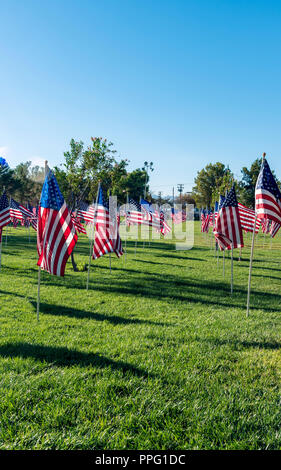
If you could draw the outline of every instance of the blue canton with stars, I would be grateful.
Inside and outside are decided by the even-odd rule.
[[[134,210],[140,212],[141,212],[141,205],[133,200],[134,199],[130,199],[129,202],[129,210]]]
[[[49,208],[54,210],[59,211],[62,206],[64,202],[64,199],[60,191],[58,184],[54,175],[50,170],[47,176],[46,176],[42,190],[40,202],[40,206],[45,208]]]
[[[222,207],[238,207],[238,202],[236,196],[236,194],[234,186],[233,186],[229,192],[224,202],[223,203]]]
[[[101,205],[108,209],[109,208],[109,204],[108,201],[106,201],[103,195],[103,191],[101,186],[100,186],[97,200],[97,204],[100,205]]]
[[[155,212],[153,207],[152,206],[147,200],[143,199],[141,199],[141,206],[145,209],[152,214],[153,213]]]
[[[11,198],[11,202],[10,207],[14,209],[16,209],[20,211],[19,205],[15,200]]]
[[[266,190],[273,194],[277,200],[281,200],[281,194],[274,177],[271,171],[266,159],[264,159],[261,168],[258,179],[256,185],[256,190],[260,189],[262,190]]]
[[[223,205],[223,204],[225,200],[225,196],[220,195],[219,206],[219,211]]]
[[[7,197],[6,192],[4,192],[0,199],[0,212],[5,209],[9,207],[9,202]]]

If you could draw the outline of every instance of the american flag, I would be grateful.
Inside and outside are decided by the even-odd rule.
[[[4,192],[0,199],[0,229],[2,230],[3,227],[7,225],[11,222],[10,212],[9,203],[6,193],[7,192]]]
[[[171,231],[171,230],[170,226],[166,222],[163,210],[160,210],[160,231],[163,236],[164,236]]]
[[[209,212],[205,214],[204,218],[201,224],[201,232],[207,232],[208,234],[210,222],[211,213],[209,210]]]
[[[24,220],[24,217],[22,212],[19,207],[19,204],[12,198],[11,197],[10,204],[10,214],[11,218],[14,218],[20,220]],[[14,225],[15,227],[15,224]]]
[[[219,205],[218,210],[219,210],[221,209],[223,205],[225,200],[225,196],[221,195],[220,196]]]
[[[161,228],[160,213],[156,210],[153,207],[147,200],[141,199],[141,206],[142,210],[144,213],[144,218],[149,222],[150,226],[155,227],[156,231],[161,232]]]
[[[214,210],[214,217],[213,215],[214,222],[213,226],[215,227],[216,220],[218,215],[219,209],[219,204],[216,200]]]
[[[31,211],[33,215],[30,219],[31,225],[34,230],[37,231],[38,213],[38,205],[35,207],[31,207],[33,206],[28,205],[29,210]]]
[[[255,194],[256,210],[257,216],[260,219],[265,218],[263,219],[271,220],[278,223],[281,223],[281,194],[277,184],[268,164],[266,159],[264,159],[261,168],[257,181],[256,185]]]
[[[65,267],[66,263],[74,248],[77,241],[77,236],[74,225],[71,219],[70,213],[65,203],[54,174],[49,170],[43,185],[39,207],[38,218],[37,241],[37,247],[39,259],[37,264],[44,270],[52,274],[60,276],[64,276]]]
[[[79,207],[76,212],[76,217],[77,219],[81,218],[85,220],[84,221],[89,223],[93,223],[95,215],[95,208],[92,206],[82,201],[79,203]]]
[[[215,224],[215,220],[214,213],[210,213],[209,222],[209,226],[214,226]]]
[[[80,223],[80,219],[77,219],[74,214],[71,215],[72,219],[72,220],[74,224],[76,231],[79,233],[87,234],[87,232],[85,228],[81,222]]]
[[[235,248],[243,247],[243,234],[239,215],[238,204],[237,200],[234,185],[229,192],[224,202],[222,207],[219,212],[216,222],[214,233],[221,250],[230,249],[232,244],[234,249]]]
[[[253,232],[254,228],[255,216],[255,210],[248,208],[240,203],[238,203],[238,207],[241,225],[242,229],[247,232]],[[255,233],[258,233],[260,226],[260,219],[256,219]]]
[[[93,252],[93,259],[96,259],[108,253],[114,252],[119,257],[123,254],[122,245],[119,233],[119,226],[116,214],[111,214],[110,212],[108,203],[103,196],[103,192],[100,186],[97,199],[97,203],[95,211],[95,230]]]
[[[186,221],[186,213],[184,211],[176,210],[173,208],[171,208],[171,216],[174,223],[174,224],[178,224],[183,222]]]
[[[205,210],[203,209],[201,209],[201,216],[200,214],[201,222],[201,232],[203,232],[204,223],[205,219]]]
[[[130,199],[128,205],[127,203],[126,212],[126,219],[127,225],[136,224],[140,224],[144,221],[143,216],[143,215],[140,204],[139,204],[132,199]]]
[[[159,230],[160,230],[160,219],[158,220],[154,217],[152,217],[152,214],[148,211],[150,210],[142,210],[143,206],[140,204],[131,199],[130,199],[127,211],[127,224],[141,224],[153,227]]]
[[[261,225],[262,229],[262,233],[267,234],[270,232],[270,228],[271,222],[269,219],[265,219],[261,218],[263,219],[257,219],[260,220]]]
[[[29,218],[33,216],[32,207],[31,209],[29,208],[24,207],[22,204],[18,203],[19,208],[23,214],[25,216]]]
[[[272,221],[270,229],[270,235],[272,238],[275,237],[275,236],[279,230],[281,225],[277,222]]]
[[[19,219],[18,219],[14,217],[12,217],[11,220],[14,228],[16,228],[19,222]]]

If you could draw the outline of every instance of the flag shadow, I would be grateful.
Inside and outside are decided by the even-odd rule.
[[[99,321],[107,321],[115,325],[120,324],[124,325],[129,324],[141,325],[166,326],[171,326],[167,323],[159,322],[154,322],[149,320],[145,320],[134,318],[127,318],[116,315],[111,315],[103,314],[95,312],[91,312],[71,307],[67,307],[43,302],[44,303],[40,303],[40,312],[44,314],[59,316],[67,316],[71,318],[84,319],[89,319]],[[37,304],[34,300],[30,301],[30,302],[34,309],[37,310]]]
[[[207,342],[217,346],[231,345],[236,350],[240,350],[243,348],[254,348],[258,349],[277,350],[281,349],[281,343],[274,341],[264,341],[266,342],[258,341],[248,341],[235,339],[231,340],[231,339],[224,340],[217,338],[198,338],[196,339],[200,342]]]
[[[36,360],[45,361],[54,365],[65,367],[76,366],[93,366],[101,369],[109,367],[114,370],[120,370],[124,373],[131,373],[138,376],[145,377],[153,377],[153,375],[142,369],[126,362],[120,361],[115,361],[97,353],[90,353],[82,352],[64,347],[47,346],[39,344],[32,344],[24,342],[19,342],[17,343],[8,343],[0,346],[0,356],[7,358],[14,358],[18,357],[23,359],[32,358]]]

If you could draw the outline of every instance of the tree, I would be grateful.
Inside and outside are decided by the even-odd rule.
[[[31,167],[31,162],[27,161],[16,166],[14,170],[13,176],[15,183],[13,190],[11,191],[14,197],[22,203],[30,202],[35,204],[39,202],[43,183],[44,179],[44,169],[38,166],[34,167]]]
[[[118,198],[118,202],[122,203],[126,203],[126,193],[128,193],[129,197],[133,199],[138,202],[141,196],[142,198],[149,178],[145,170],[137,169],[127,174],[122,176],[118,183],[113,190],[113,194],[116,194]]]
[[[255,204],[255,187],[256,183],[261,167],[262,162],[262,158],[257,158],[251,165],[250,169],[243,167],[241,171],[242,175],[242,179],[239,184],[241,202],[248,207],[254,208]]]
[[[242,175],[242,179],[239,183],[238,187],[240,198],[241,203],[242,203],[248,207],[253,208],[255,207],[255,190],[256,182],[258,178],[260,171],[262,163],[262,158],[257,158],[251,165],[250,169],[243,167],[241,171]],[[272,173],[280,190],[281,186],[281,182],[277,178],[273,170]]]
[[[196,202],[194,198],[191,194],[187,193],[183,193],[185,194],[182,194],[181,199],[180,197],[176,197],[175,199],[175,203],[179,204],[181,203],[182,205],[189,204],[194,204],[192,205],[196,206]]]
[[[1,156],[0,167],[0,187],[1,193],[5,190],[10,194],[12,193],[11,192],[15,190],[15,188],[19,186],[19,182],[15,180],[14,175],[14,171],[11,169],[9,167],[5,160]]]
[[[96,200],[99,181],[101,181],[105,193],[109,194],[110,189],[112,194],[119,193],[119,185],[122,177],[126,176],[126,172],[127,160],[123,159],[117,162],[115,158],[116,151],[113,147],[113,143],[109,142],[101,137],[92,137],[90,145],[85,150],[83,141],[75,141],[73,138],[70,143],[70,150],[64,153],[64,163],[60,166],[63,168],[55,167],[54,171],[59,185],[67,203],[71,211],[78,206],[81,200],[91,203]],[[71,258],[74,270],[78,270],[72,253]]]
[[[224,194],[225,190],[229,190],[234,182],[234,177],[230,170],[222,163],[218,162],[214,164],[209,164],[203,169],[197,173],[195,180],[195,184],[192,195],[196,202],[197,206],[205,207],[210,208],[218,198],[220,194]]]
[[[148,189],[147,185],[149,177],[148,174],[149,171],[153,172],[154,171],[153,162],[149,162],[145,161],[144,163],[144,167],[141,169],[146,173],[146,177],[144,189],[144,198],[145,200]]]

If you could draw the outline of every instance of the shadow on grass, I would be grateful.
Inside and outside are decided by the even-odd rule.
[[[203,342],[207,342],[217,346],[226,345],[230,345],[236,349],[236,350],[240,350],[242,346],[242,348],[253,348],[262,349],[277,350],[281,349],[281,343],[277,342],[272,342],[264,341],[266,342],[258,341],[241,341],[237,339],[229,340],[224,340],[217,338],[198,338],[198,341]]]
[[[67,316],[71,318],[84,319],[90,319],[98,321],[107,321],[115,325],[120,324],[124,325],[129,324],[142,325],[142,324],[158,326],[163,326],[170,325],[167,323],[159,322],[155,322],[148,320],[143,320],[135,318],[128,318],[115,315],[109,315],[77,309],[70,307],[66,307],[58,305],[46,303],[40,303],[40,312],[44,314],[62,316]],[[36,311],[37,303],[34,301],[30,301],[31,304]]]
[[[93,366],[99,368],[104,368],[109,367],[114,370],[120,370],[124,373],[130,373],[138,376],[147,377],[153,377],[153,374],[149,374],[143,369],[134,366],[128,363],[121,361],[115,361],[99,354],[82,352],[64,347],[59,347],[47,346],[39,344],[33,344],[22,342],[16,343],[8,343],[0,346],[0,356],[12,358],[17,357],[26,359],[27,358],[33,358],[37,360],[49,362],[53,365],[64,366]]]
[[[110,275],[102,279],[98,276],[90,285],[90,289],[94,292],[101,292],[109,294],[127,295],[132,295],[135,301],[139,297],[143,298],[160,300],[171,303],[176,302],[192,303],[227,308],[246,309],[247,288],[234,287],[234,293],[230,297],[230,288],[228,283],[203,280],[203,281],[192,279],[183,279],[177,276],[149,273],[149,275],[139,278],[135,276],[129,279],[122,278]],[[262,310],[270,312],[280,312],[281,295],[259,291],[252,289],[251,294],[251,310]],[[84,285],[76,285],[65,283],[64,289],[73,289],[86,290]],[[58,287],[56,283],[50,275],[46,281],[46,285],[51,285]]]

